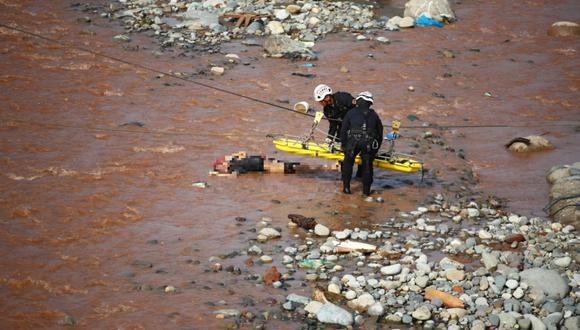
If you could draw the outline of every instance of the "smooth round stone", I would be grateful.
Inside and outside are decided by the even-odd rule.
[[[165,292],[166,293],[174,293],[176,292],[176,288],[173,286],[167,286],[167,288],[166,286],[164,290]]]
[[[568,267],[571,263],[572,260],[571,257],[567,256],[566,257],[558,258],[553,260],[553,263],[554,265],[559,267],[564,268]]]
[[[413,311],[412,316],[414,318],[418,320],[427,320],[431,318],[431,312],[427,305],[422,305]]]
[[[481,229],[478,233],[479,238],[485,240],[491,239],[493,237],[490,233],[483,229]]]
[[[465,274],[464,271],[460,270],[449,270],[445,272],[445,274],[446,278],[451,281],[461,281],[465,278]]]
[[[325,237],[330,235],[330,231],[329,228],[321,224],[317,224],[314,229],[315,234],[318,236]]]
[[[476,297],[475,304],[477,306],[489,306],[486,298],[482,297],[478,297],[477,299]]]
[[[334,283],[329,283],[327,291],[335,294],[340,294],[341,291],[340,286]]]
[[[356,297],[356,292],[352,290],[350,290],[346,292],[345,297],[346,299],[351,300],[355,299]]]
[[[380,316],[384,314],[384,309],[383,305],[379,302],[376,302],[368,308],[367,313],[372,316]]]
[[[506,281],[505,286],[509,287],[508,288],[513,290],[513,289],[517,288],[519,284],[518,281],[511,279],[510,279]]]
[[[394,264],[396,265],[391,265],[382,267],[381,269],[381,273],[388,276],[391,275],[395,275],[400,273],[402,269],[402,268],[401,264]]]
[[[518,287],[513,293],[513,297],[517,299],[521,299],[524,295],[524,291],[523,289]]]
[[[260,257],[260,261],[264,263],[271,263],[273,262],[273,258],[272,257],[267,255],[264,255]]]
[[[308,281],[316,281],[318,278],[318,274],[306,274],[305,279]]]

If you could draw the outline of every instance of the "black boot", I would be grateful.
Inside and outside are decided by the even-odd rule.
[[[344,188],[343,186],[343,190],[342,190],[344,194],[351,194],[351,192],[350,188],[345,186]]]
[[[360,163],[357,167],[357,169],[355,177],[358,179],[362,179],[363,173],[362,163],[361,165]]]

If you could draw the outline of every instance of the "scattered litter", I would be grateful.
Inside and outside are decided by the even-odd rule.
[[[424,14],[422,15],[416,19],[415,24],[418,26],[433,26],[441,28],[445,25],[441,22],[432,18],[428,17]]]
[[[297,76],[308,78],[312,78],[316,77],[316,74],[311,74],[309,73],[307,74],[294,72],[290,75]]]
[[[301,66],[307,68],[312,68],[316,66],[316,64],[312,63],[306,63]]]
[[[296,103],[294,106],[294,111],[302,113],[307,113],[309,109],[309,105],[308,102],[304,101],[303,101]]]
[[[361,252],[365,253],[369,253],[374,252],[377,250],[377,246],[370,244],[359,242],[347,240],[340,243],[336,248],[336,252],[339,253]]]
[[[192,182],[192,187],[201,188],[205,189],[205,188],[209,187],[208,183],[203,181],[198,181],[193,183]]]
[[[489,97],[494,97],[492,93],[490,92],[486,92],[485,91],[484,96]]]

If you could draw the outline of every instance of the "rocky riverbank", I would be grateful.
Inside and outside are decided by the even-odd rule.
[[[580,279],[577,249],[580,242],[573,226],[565,226],[540,218],[528,218],[505,210],[493,199],[482,201],[452,201],[439,193],[429,204],[399,215],[371,228],[357,228],[331,232],[326,226],[319,224],[308,232],[304,239],[295,236],[295,243],[284,248],[276,244],[277,239],[285,235],[281,228],[270,228],[270,218],[257,223],[258,238],[246,252],[250,262],[283,264],[286,269],[281,273],[274,266],[263,274],[246,275],[246,279],[259,286],[266,285],[290,292],[275,314],[278,319],[301,319],[305,328],[315,328],[323,324],[357,326],[387,323],[429,329],[578,329],[580,318]],[[258,327],[263,326],[264,318],[238,310],[217,310],[218,317],[234,317],[237,323],[249,322]],[[292,293],[297,287],[308,287],[313,294],[309,297]],[[222,271],[220,264],[210,266],[213,271]],[[296,224],[290,221],[289,228],[296,228]]]

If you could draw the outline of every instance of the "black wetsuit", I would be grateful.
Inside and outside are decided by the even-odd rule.
[[[362,160],[362,172],[363,194],[370,195],[370,188],[373,181],[373,162],[382,142],[383,130],[382,122],[374,110],[369,108],[370,102],[361,102],[362,104],[349,111],[343,120],[340,135],[345,156],[342,168],[342,176],[344,191],[350,193],[350,183],[352,175],[352,168],[354,164],[356,156],[360,153]]]
[[[329,126],[328,137],[334,140],[336,140],[339,136],[341,128],[341,121],[346,115],[348,111],[354,107],[353,101],[353,97],[351,94],[344,92],[337,92],[332,95],[333,100],[332,104],[325,106],[323,110],[325,117],[329,119]]]

